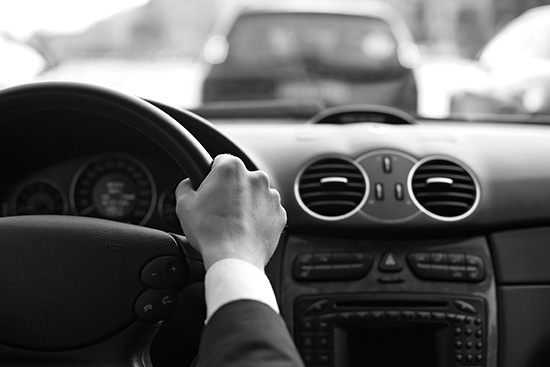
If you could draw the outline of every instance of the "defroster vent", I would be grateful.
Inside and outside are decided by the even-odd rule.
[[[366,175],[360,167],[352,161],[342,158],[325,158],[310,164],[303,169],[297,178],[296,191],[297,199],[307,212],[316,217],[327,220],[335,220],[342,219],[355,213],[365,202],[368,191]]]
[[[428,158],[417,163],[412,172],[410,180],[410,186],[413,198],[418,206],[427,214],[439,220],[452,221],[463,219],[474,211],[479,199],[479,188],[473,176],[461,165],[453,161],[446,159],[440,159]]]

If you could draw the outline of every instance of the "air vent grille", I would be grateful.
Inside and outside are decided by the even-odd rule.
[[[367,182],[364,175],[358,166],[352,162],[341,158],[327,158],[315,162],[302,171],[297,184],[297,194],[300,201],[311,212],[328,219],[336,219],[350,214],[356,210],[364,200],[367,192]]]
[[[422,162],[420,162],[412,176],[411,186],[414,197],[419,205],[428,213],[435,215],[438,219],[451,220],[456,220],[461,219],[473,211],[478,199],[478,188],[471,174],[458,164],[454,162],[444,159],[432,159]]]

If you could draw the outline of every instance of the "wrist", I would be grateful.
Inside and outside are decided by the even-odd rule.
[[[230,259],[236,259],[241,260],[250,264],[254,266],[263,272],[265,267],[264,262],[254,257],[249,254],[241,254],[242,251],[238,252],[234,251],[220,251],[219,249],[215,251],[204,251],[202,254],[205,270],[207,271],[215,264],[223,260]]]

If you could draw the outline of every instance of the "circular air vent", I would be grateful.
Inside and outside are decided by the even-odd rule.
[[[351,160],[340,158],[324,158],[306,166],[298,176],[296,183],[296,194],[298,201],[307,212],[315,217],[327,220],[337,220],[345,218],[357,212],[367,199],[368,183],[365,173],[361,167]]]
[[[473,175],[460,164],[445,158],[428,158],[418,162],[413,168],[409,180],[409,189],[411,190],[413,200],[422,211],[434,218],[446,221],[454,221],[462,219],[471,214],[475,209],[479,200],[479,187]]]

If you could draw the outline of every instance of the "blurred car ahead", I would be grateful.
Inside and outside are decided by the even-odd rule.
[[[471,90],[463,90],[455,94],[451,99],[450,112],[454,114],[505,114],[509,113],[532,114],[550,114],[550,6],[541,6],[525,12],[507,24],[483,49],[479,55],[477,62],[481,77],[484,83]]]
[[[248,9],[220,24],[205,46],[204,57],[210,67],[202,85],[202,102],[266,100],[319,100],[329,105],[337,105],[359,103],[396,107],[413,113],[417,111],[417,85],[413,69],[419,63],[419,53],[406,24],[395,9],[384,4],[367,4],[359,13],[356,6],[348,11],[344,8],[337,10],[301,9]]]

